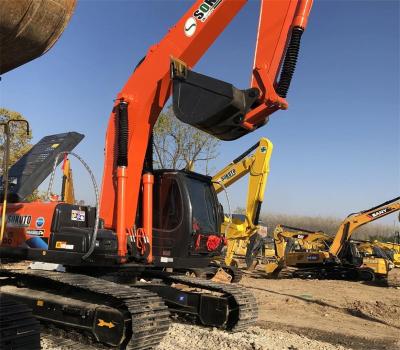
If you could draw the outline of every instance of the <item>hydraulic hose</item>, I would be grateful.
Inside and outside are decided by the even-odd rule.
[[[124,166],[124,167],[128,166],[128,109],[128,102],[121,101],[118,106],[118,121],[117,119],[118,127],[117,141],[118,147],[117,162],[117,166]]]
[[[82,164],[88,172],[91,178],[94,190],[95,195],[96,207],[96,212],[95,223],[92,238],[90,244],[89,249],[86,254],[82,258],[82,260],[86,260],[94,251],[96,242],[99,224],[99,214],[100,210],[99,193],[98,187],[94,175],[89,166],[81,157],[76,154],[72,152],[60,152],[57,156],[54,163],[53,168],[50,179],[46,199],[49,201],[54,181],[55,172],[57,167],[59,158],[62,154],[63,156],[67,155],[71,155],[78,159]]]
[[[277,89],[277,93],[281,98],[286,98],[290,85],[295,70],[299,52],[301,39],[304,29],[300,27],[293,27],[291,38],[286,52]]]

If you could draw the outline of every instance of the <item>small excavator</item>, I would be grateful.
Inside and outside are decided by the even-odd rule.
[[[267,265],[266,271],[276,276],[283,267],[290,266],[299,268],[292,274],[297,277],[314,278],[334,278],[356,280],[364,280],[385,279],[391,287],[399,285],[390,272],[394,265],[385,254],[363,256],[357,247],[357,243],[350,239],[354,231],[361,226],[400,210],[400,196],[370,209],[349,215],[341,224],[335,236],[331,237],[321,232],[314,232],[306,230],[287,227],[280,225],[275,229],[274,236],[276,251],[276,260]],[[294,249],[297,243],[299,249]],[[325,249],[320,249],[320,246],[325,246]]]
[[[269,172],[269,165],[273,149],[273,145],[271,141],[265,138],[261,138],[260,141],[251,147],[229,164],[215,174],[212,179],[216,193],[220,193],[227,188],[232,185],[245,176],[249,175],[247,198],[247,202],[244,215],[240,215],[224,216],[224,221],[221,226],[221,231],[224,235],[227,242],[227,246],[224,261],[227,266],[238,266],[238,263],[234,261],[234,256],[243,246],[247,246],[251,237],[259,230],[259,219]]]
[[[321,231],[314,231],[280,224],[275,227],[273,234],[275,253],[274,257],[266,257],[264,267],[265,272],[276,277],[283,268],[287,266],[299,266],[300,263],[307,264],[311,261],[317,263],[321,263],[330,257],[327,251],[332,241],[332,238]]]
[[[101,343],[113,348],[150,349],[157,346],[168,330],[170,312],[202,324],[232,331],[244,330],[257,320],[257,304],[253,295],[243,287],[221,284],[177,274],[173,269],[206,267],[215,256],[219,254],[224,244],[220,231],[223,215],[211,177],[183,170],[168,169],[154,170],[152,164],[152,129],[171,94],[174,111],[179,119],[222,140],[235,140],[266,124],[271,113],[289,108],[286,98],[297,61],[300,43],[312,4],[312,0],[261,0],[255,56],[250,89],[241,90],[228,83],[194,72],[192,68],[245,4],[247,0],[197,0],[158,44],[151,47],[116,97],[110,117],[106,136],[103,181],[99,192],[93,173],[82,160],[92,180],[96,201],[96,207],[56,202],[25,203],[23,196],[8,197],[2,192],[7,204],[4,212],[5,234],[11,237],[11,245],[0,245],[0,253],[3,258],[14,258],[62,265],[65,272],[6,268],[0,270],[2,294],[28,306],[42,323],[62,330],[84,341]],[[60,14],[59,1],[34,2],[33,14],[40,26],[49,7],[54,6],[54,13]],[[30,238],[29,231],[41,229],[48,248],[32,248],[23,243]],[[14,7],[27,5],[19,2],[1,2],[1,13],[14,16],[10,22],[21,23],[14,15],[28,11],[13,11]],[[38,42],[36,37],[29,41],[29,30],[22,38],[22,52],[24,42]],[[11,25],[10,35],[18,33]],[[42,12],[35,6],[47,6]],[[1,72],[12,69],[6,66]],[[59,154],[73,154],[66,151]]]

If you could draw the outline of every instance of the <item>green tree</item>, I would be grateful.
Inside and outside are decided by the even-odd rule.
[[[25,124],[21,123],[10,123],[11,138],[10,147],[10,156],[9,167],[13,164],[24,154],[31,148],[30,142],[32,138],[32,134],[26,135],[26,129]],[[20,113],[9,110],[4,108],[0,108],[0,122],[6,122],[12,119],[22,120],[26,120]],[[1,174],[3,173],[3,164],[5,141],[6,138],[3,127],[0,130],[0,154]]]
[[[155,153],[154,158],[155,166],[159,168],[165,168],[178,169],[185,168],[192,169],[196,168],[209,175],[210,169],[209,161],[217,157],[218,153],[219,140],[212,136],[188,125],[181,122],[176,118],[171,107],[161,114],[153,130],[154,138],[154,145]]]

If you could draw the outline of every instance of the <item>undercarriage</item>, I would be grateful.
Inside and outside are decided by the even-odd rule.
[[[225,284],[184,276],[178,276],[155,270],[144,271],[138,276],[136,271],[129,270],[110,272],[103,275],[93,270],[93,276],[71,272],[59,272],[40,270],[12,270],[2,269],[1,274],[1,297],[12,297],[14,301],[25,304],[31,309],[34,316],[48,329],[56,330],[65,337],[70,337],[84,344],[102,344],[108,347],[123,349],[150,349],[156,347],[168,331],[171,315],[199,325],[216,327],[230,331],[240,331],[253,324],[257,318],[257,304],[254,296],[245,288],[230,284]]]

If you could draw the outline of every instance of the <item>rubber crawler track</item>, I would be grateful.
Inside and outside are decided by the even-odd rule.
[[[132,336],[126,348],[130,350],[140,350],[151,349],[157,346],[168,331],[170,323],[169,317],[170,313],[161,298],[155,293],[145,290],[123,285],[84,275],[68,273],[62,273],[38,270],[2,270],[0,275],[12,277],[21,277],[31,282],[39,282],[43,283],[50,281],[60,284],[76,288],[77,291],[82,290],[98,294],[102,296],[118,302],[125,306],[130,313],[132,318]]]
[[[0,349],[7,350],[40,350],[40,325],[39,323],[32,314],[32,310],[25,305],[14,301],[8,297],[6,298],[1,297],[0,300]]]

